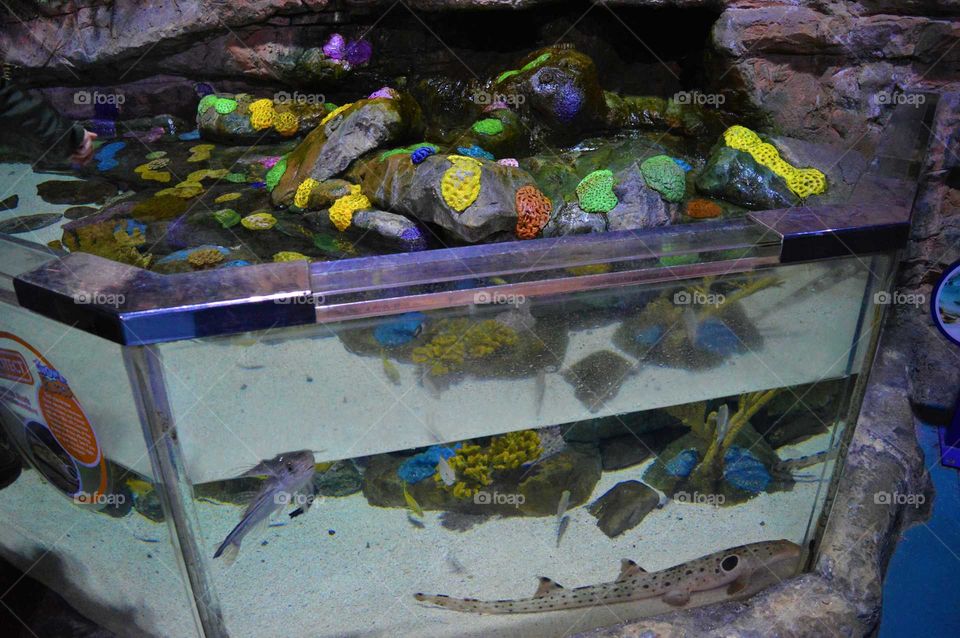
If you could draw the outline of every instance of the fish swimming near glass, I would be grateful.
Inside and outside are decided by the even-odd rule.
[[[305,450],[281,454],[269,460],[263,461],[241,475],[241,477],[265,477],[261,487],[245,510],[241,520],[226,537],[214,554],[215,559],[223,556],[228,565],[235,560],[243,538],[253,530],[269,524],[270,518],[287,504],[297,504],[299,513],[306,512],[313,500],[313,479],[315,471],[315,460],[313,452]]]
[[[524,599],[487,601],[417,593],[414,599],[455,611],[485,614],[511,614],[544,612],[656,599],[674,607],[685,607],[695,593],[722,590],[731,598],[741,598],[755,593],[771,574],[785,579],[797,568],[801,547],[784,539],[754,543],[720,551],[664,570],[648,573],[631,560],[623,560],[618,578],[610,582],[567,589],[545,577],[539,578],[539,585],[533,597]]]

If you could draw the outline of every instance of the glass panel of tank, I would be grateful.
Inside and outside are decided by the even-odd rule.
[[[421,313],[400,311],[382,318],[160,346],[185,464],[193,484],[204,553],[232,636],[256,636],[276,629],[278,601],[284,601],[284,631],[290,635],[553,635],[743,594],[795,571],[827,490],[869,330],[875,264],[853,258],[640,287],[630,287]],[[727,549],[753,543],[734,557],[728,562]],[[680,565],[682,569],[658,575],[651,572]]]

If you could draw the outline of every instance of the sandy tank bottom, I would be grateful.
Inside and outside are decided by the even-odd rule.
[[[486,599],[530,597],[541,575],[550,577],[568,588],[616,579],[621,558],[632,558],[649,571],[663,569],[730,546],[781,538],[802,544],[814,505],[822,503],[825,483],[801,482],[790,491],[760,495],[744,504],[727,507],[670,502],[649,514],[640,525],[614,539],[606,537],[584,506],[570,510],[571,521],[557,548],[555,517],[491,517],[462,532],[443,528],[440,512],[426,511],[422,528],[411,524],[404,509],[371,507],[361,494],[322,500],[305,515],[271,527],[257,538],[248,538],[232,567],[213,560],[210,564],[231,637],[279,635],[311,637],[410,636],[501,636],[548,637],[565,636],[595,626],[620,622],[644,613],[643,603],[513,616],[485,616],[438,609],[415,601],[412,594],[419,592]],[[208,557],[240,518],[240,507],[197,501],[203,535],[202,546]],[[623,480],[640,480],[649,462],[622,470],[603,473],[589,503]],[[785,459],[824,450],[829,444],[829,433],[780,450]],[[828,481],[833,462],[804,470]]]

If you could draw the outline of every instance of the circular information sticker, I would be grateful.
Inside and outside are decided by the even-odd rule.
[[[957,261],[947,269],[934,289],[931,301],[931,310],[934,323],[945,336],[955,344],[960,345],[960,261]]]
[[[107,492],[108,472],[97,437],[66,377],[35,348],[12,333],[0,332],[0,401],[20,422],[23,430],[10,434],[18,441],[34,467],[54,486],[79,504],[97,504]]]

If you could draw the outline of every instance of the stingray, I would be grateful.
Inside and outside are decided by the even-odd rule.
[[[564,379],[574,387],[576,397],[592,412],[597,412],[603,404],[615,397],[627,376],[634,373],[634,364],[623,357],[609,350],[603,350],[591,354],[573,365],[562,373]]]

